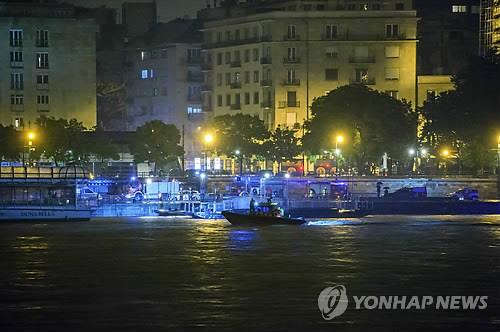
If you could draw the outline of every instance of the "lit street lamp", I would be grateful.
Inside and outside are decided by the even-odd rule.
[[[31,151],[33,151],[35,150],[33,141],[35,140],[36,136],[34,132],[30,131],[31,132],[28,132],[26,136],[27,140],[26,144],[24,146],[25,149],[27,149],[28,155],[28,167],[31,163]],[[25,152],[23,148],[22,158],[23,166],[26,166],[25,159]]]
[[[339,174],[338,168],[339,164],[338,160],[340,156],[341,151],[340,150],[338,147],[338,145],[342,143],[344,141],[344,137],[341,135],[337,135],[335,141],[335,166],[336,174]]]
[[[242,176],[243,162],[243,155],[242,155],[240,150],[239,149],[235,151],[235,155],[238,157],[239,163],[239,174],[240,178]]]

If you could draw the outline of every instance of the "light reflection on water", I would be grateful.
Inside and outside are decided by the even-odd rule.
[[[500,222],[497,216],[468,217],[446,216],[427,216],[419,217],[386,216],[339,220],[314,220],[303,226],[255,227],[233,227],[223,220],[200,221],[159,218],[141,218],[105,219],[82,223],[0,224],[0,306],[2,331],[45,330],[49,331],[130,330],[170,330],[205,327],[219,330],[250,329],[263,331],[296,330],[347,330],[352,331],[380,330],[419,331],[440,330],[499,331],[497,324],[500,318]],[[490,297],[488,310],[480,312],[375,312],[350,310],[332,322],[323,321],[317,307],[317,295],[323,288],[335,284],[345,284],[350,295],[486,295]]]

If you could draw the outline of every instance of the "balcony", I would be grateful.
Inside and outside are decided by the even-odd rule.
[[[283,57],[283,63],[286,64],[297,64],[301,62],[301,61],[300,57]]]
[[[366,56],[362,57],[358,56],[350,56],[349,58],[349,62],[352,63],[375,63],[375,56]]]
[[[38,104],[37,107],[37,111],[40,112],[49,112],[49,105],[47,104]]]
[[[283,81],[283,85],[288,86],[300,86],[300,80],[298,79],[295,79],[291,80],[287,80]]]
[[[49,88],[49,84],[47,83],[37,83],[36,85],[36,89],[39,90],[48,90]]]
[[[353,84],[373,85],[377,84],[374,78],[367,78],[365,79],[350,79],[350,83]]]
[[[24,111],[24,105],[22,104],[12,104],[11,107],[11,111],[17,112],[21,112]]]
[[[201,75],[188,74],[187,77],[187,81],[190,82],[195,82],[193,83],[199,82],[203,82],[203,76]]]
[[[188,57],[187,60],[187,64],[190,65],[198,65],[202,64],[202,58],[200,57]]]
[[[272,64],[272,58],[270,57],[261,57],[260,62],[260,64],[267,65]]]
[[[235,46],[263,42],[267,42],[272,40],[271,36],[269,35],[262,35],[264,36],[258,37],[244,38],[227,40],[223,41],[212,42],[204,43],[202,46],[203,49],[219,48],[220,47]]]
[[[230,107],[231,110],[241,110],[241,104],[231,104]]]
[[[241,89],[241,82],[231,82],[230,87],[232,89]]]
[[[272,85],[272,80],[268,79],[265,79],[260,81],[260,85],[263,87],[271,87]]]
[[[187,100],[190,102],[201,102],[202,100],[202,99],[201,95],[197,94],[192,94],[194,95],[189,95],[187,96]]]
[[[294,34],[293,35],[289,34],[285,34],[283,37],[283,40],[286,41],[300,41],[300,35]]]
[[[287,101],[279,101],[278,106],[280,108],[296,108],[300,107],[300,101],[294,100],[291,100]]]
[[[232,68],[236,68],[241,67],[241,61],[239,60],[237,61],[232,61],[230,64],[230,65]]]
[[[21,61],[11,61],[10,63],[10,67],[13,68],[22,68],[24,67],[24,63]]]
[[[205,93],[210,92],[213,90],[212,86],[207,84],[203,85],[201,87],[201,92]]]
[[[266,101],[261,103],[261,107],[265,109],[269,109],[273,108],[274,105],[273,104],[271,101]]]

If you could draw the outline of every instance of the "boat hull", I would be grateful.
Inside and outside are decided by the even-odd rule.
[[[52,220],[85,221],[90,220],[93,211],[89,209],[77,209],[79,208],[71,209],[67,208],[41,207],[2,207],[0,210],[0,221],[29,221]]]
[[[303,219],[284,218],[267,216],[253,215],[236,213],[228,211],[223,211],[222,214],[231,224],[236,225],[240,225],[244,226],[247,225],[256,226],[279,225],[301,225],[307,222]]]

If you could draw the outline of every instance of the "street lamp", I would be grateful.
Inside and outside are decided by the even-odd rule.
[[[31,163],[31,151],[34,151],[33,141],[35,140],[36,136],[34,132],[30,131],[31,132],[28,132],[26,136],[27,140],[27,145],[24,146],[24,148],[28,150],[28,165],[32,164]],[[23,166],[26,166],[25,159],[25,151],[23,150],[22,158],[23,160]]]
[[[238,157],[239,161],[239,175],[241,178],[242,174],[243,162],[242,164],[243,155],[242,155],[240,150],[238,148],[235,152],[235,155]]]
[[[204,153],[205,157],[204,166],[204,170],[205,172],[208,168],[208,155],[207,157],[208,151],[208,146],[212,144],[214,142],[214,138],[213,134],[208,132],[203,135],[203,141],[205,149]]]
[[[344,137],[340,134],[336,136],[335,143],[335,156],[336,154],[335,161],[335,170],[337,175],[338,173],[338,167],[339,163],[338,160],[340,156],[341,151],[339,150],[338,145],[340,144],[344,141]]]

